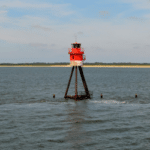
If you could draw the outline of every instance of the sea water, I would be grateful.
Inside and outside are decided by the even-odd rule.
[[[24,67],[26,68],[16,67],[12,68],[0,68],[0,150],[22,150],[33,149],[46,150],[53,149],[84,150],[99,149],[101,150],[112,149],[116,150],[125,149],[141,150],[150,149],[150,69],[134,68],[83,68],[83,70],[88,87],[90,91],[93,91],[93,95],[92,99],[77,101],[67,99],[63,99],[71,71],[71,68],[44,68],[40,67],[33,68]],[[73,95],[75,91],[75,76],[73,75],[68,94]],[[78,91],[84,91],[83,85],[78,70]],[[100,98],[101,92],[103,95],[103,99]],[[55,94],[56,98],[53,98],[53,94]],[[135,98],[135,94],[137,94],[138,98]]]

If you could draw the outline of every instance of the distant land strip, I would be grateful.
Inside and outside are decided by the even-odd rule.
[[[95,62],[97,63],[84,63],[83,67],[93,67],[108,68],[150,68],[150,63],[101,63]],[[71,67],[70,64],[71,63],[40,63],[36,62],[38,63],[2,63],[1,62],[0,67]]]

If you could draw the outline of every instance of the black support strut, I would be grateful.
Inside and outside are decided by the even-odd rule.
[[[87,96],[90,97],[89,91],[87,86],[86,81],[84,76],[83,71],[81,66],[77,67],[79,68],[80,73],[84,87],[85,91]]]
[[[75,95],[77,98],[78,93],[77,92],[77,65],[75,68]]]
[[[67,95],[70,84],[73,73],[74,69],[74,67],[73,65],[70,76],[67,87],[66,92],[64,98],[67,98]]]
[[[85,91],[85,95],[78,95],[77,86],[77,66],[75,66],[75,95],[73,96],[67,95],[70,84],[74,69],[74,67],[73,65],[70,77],[66,91],[64,98],[68,98],[78,100],[88,99],[91,98],[90,95],[86,82],[83,72],[82,67],[80,66],[78,66],[81,77],[84,87]]]

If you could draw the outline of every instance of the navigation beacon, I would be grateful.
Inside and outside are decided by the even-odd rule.
[[[68,83],[66,91],[64,98],[69,98],[77,100],[89,99],[91,98],[86,82],[83,72],[81,65],[82,67],[83,65],[83,60],[84,62],[86,58],[84,54],[84,50],[85,49],[81,48],[81,43],[78,43],[76,42],[71,44],[71,48],[69,48],[68,53],[69,55],[70,53],[70,64],[72,67],[72,69]],[[83,84],[85,91],[83,94],[78,95],[77,86],[77,68],[78,68],[80,73]],[[71,80],[73,73],[75,67],[75,95],[71,96],[72,95],[67,95]]]

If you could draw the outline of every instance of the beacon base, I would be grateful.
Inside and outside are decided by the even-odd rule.
[[[79,100],[90,99],[91,98],[89,94],[89,96],[85,95],[80,95],[74,96],[68,95],[64,98],[74,99],[75,100]]]
[[[65,95],[64,97],[65,99],[68,98],[76,100],[91,99],[91,95],[88,89],[85,78],[83,72],[82,67],[80,66],[76,66],[74,67],[73,65],[72,69],[68,83]],[[77,86],[77,67],[79,70],[80,74],[83,84],[85,90],[85,94],[78,95]],[[72,95],[67,95],[69,88],[71,80],[73,73],[75,67],[75,95],[71,96]]]

